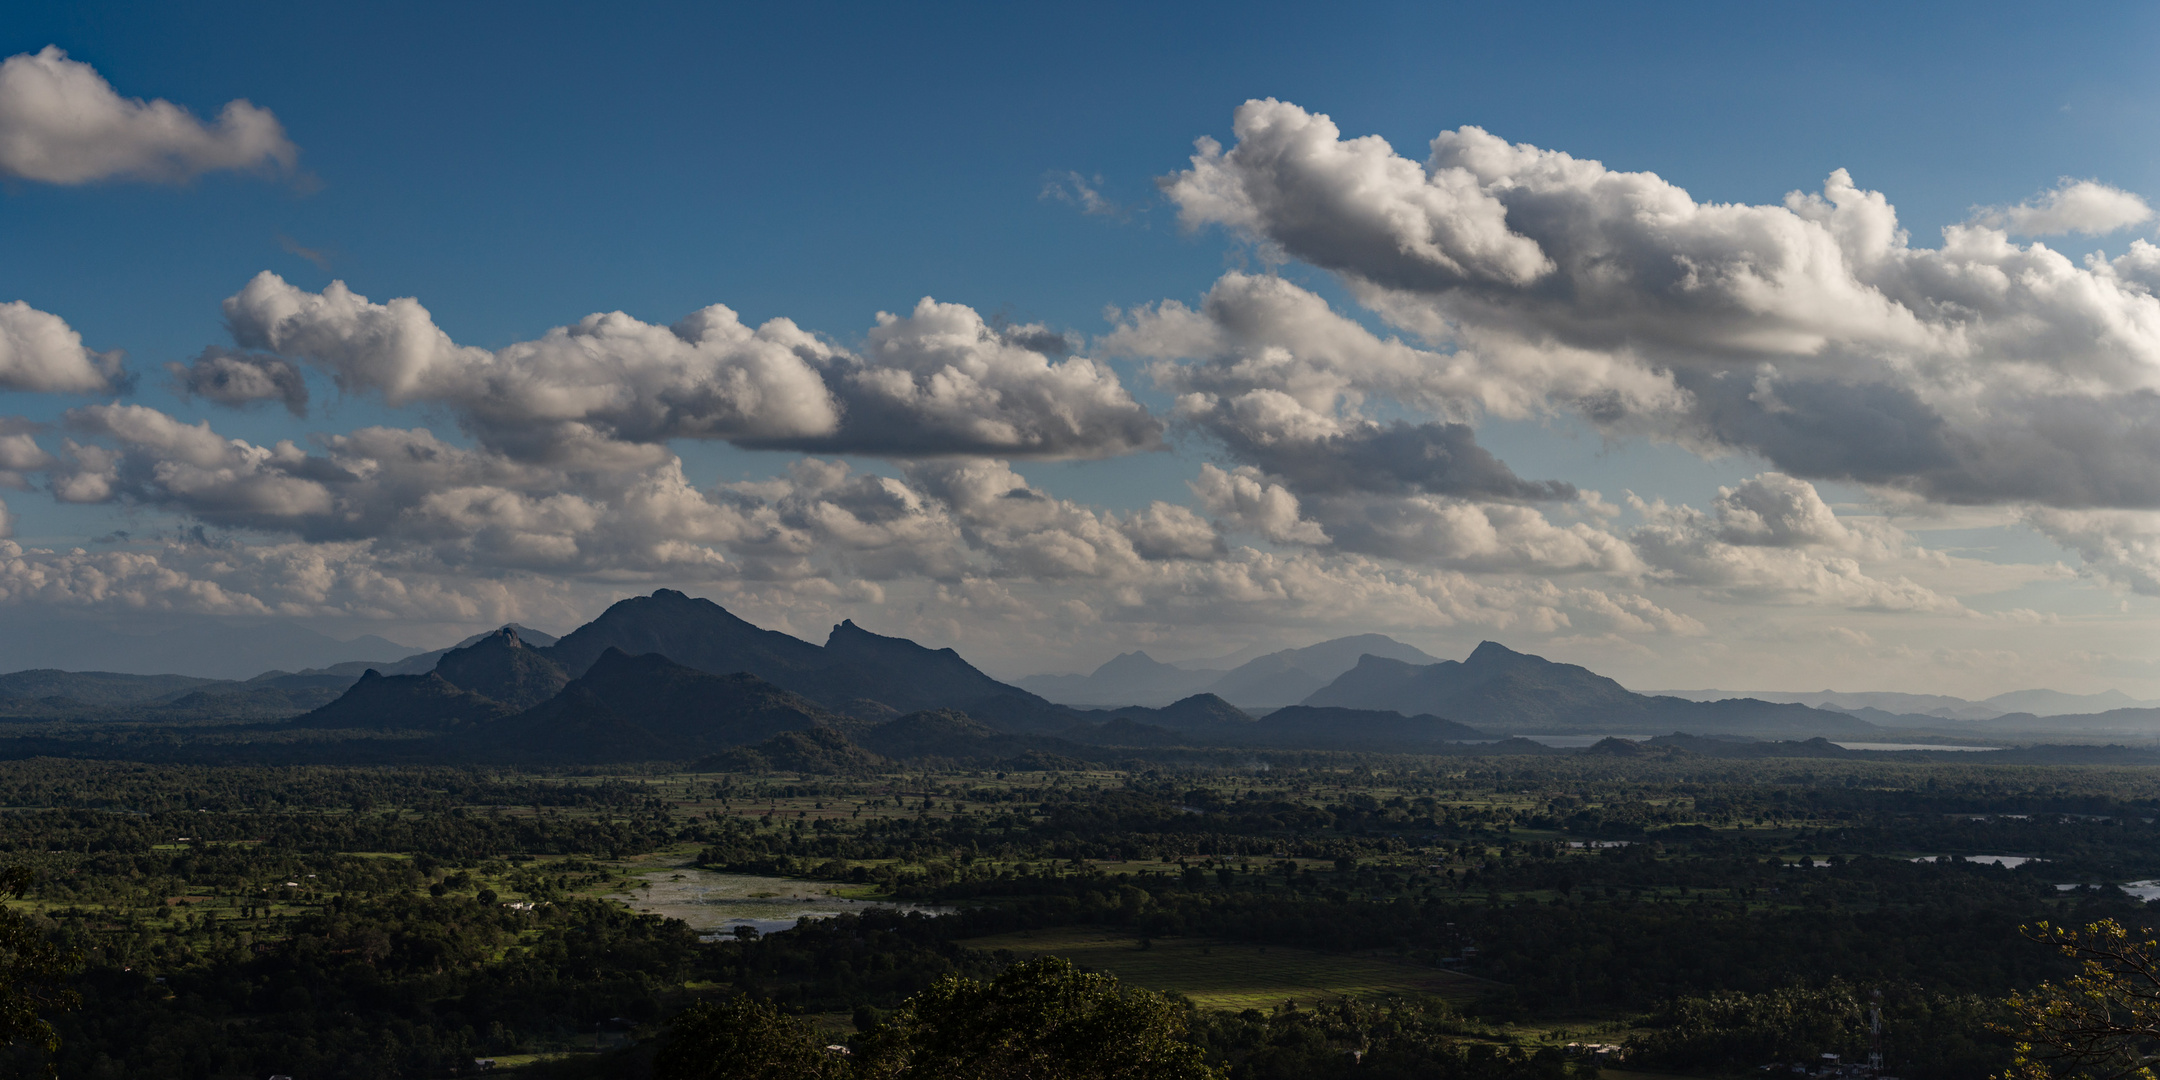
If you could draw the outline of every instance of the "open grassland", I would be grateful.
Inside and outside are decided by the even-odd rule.
[[[1604,1067],[1598,1071],[1599,1080],[1714,1080],[1719,1076],[1738,1075],[1715,1072],[1685,1073]]]
[[[1203,1008],[1267,1010],[1291,1000],[1303,1007],[1342,996],[1368,999],[1396,996],[1431,996],[1466,999],[1493,985],[1474,977],[1373,956],[1338,955],[1303,949],[1233,943],[1199,938],[1153,938],[1144,949],[1132,934],[1089,928],[1017,932],[968,940],[964,944],[986,950],[1006,949],[1021,957],[1055,955],[1148,989],[1181,993]]]

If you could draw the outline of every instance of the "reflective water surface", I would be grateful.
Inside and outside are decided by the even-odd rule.
[[[1914,750],[1979,752],[2000,750],[2002,747],[1988,746],[1910,743],[1854,742],[1838,741],[1833,744],[1848,750],[1865,751],[1910,751]]]
[[[677,918],[710,937],[730,937],[738,926],[752,926],[763,934],[795,928],[797,920],[884,908],[943,914],[954,909],[939,906],[849,899],[834,895],[831,883],[708,871],[686,866],[656,869],[639,874],[644,883],[626,893],[614,894],[635,910]]]
[[[1967,855],[1958,857],[1961,861],[1973,863],[1993,864],[2007,868],[2015,868],[2029,862],[2044,862],[2048,860],[2031,857],[2010,855]],[[1931,863],[1951,858],[1947,856],[1927,856],[1912,859],[1911,861]]]

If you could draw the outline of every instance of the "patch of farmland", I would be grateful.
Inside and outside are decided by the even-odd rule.
[[[1093,928],[1060,928],[1017,932],[967,940],[962,944],[985,950],[1006,949],[1021,957],[1057,955],[1088,969],[1104,972],[1143,988],[1181,993],[1203,1008],[1267,1010],[1291,1000],[1301,1007],[1337,997],[1376,998],[1394,995],[1471,998],[1493,984],[1475,977],[1381,957],[1333,954],[1304,949],[1234,943],[1202,938],[1151,938],[1145,948],[1135,935]]]

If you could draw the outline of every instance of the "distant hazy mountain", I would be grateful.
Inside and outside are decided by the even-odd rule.
[[[1648,693],[1700,701],[1742,697],[1774,702],[1786,702],[1862,715],[1862,710],[1873,709],[1907,718],[1919,717],[1965,721],[1991,720],[2008,714],[2023,713],[2044,717],[2101,713],[2113,709],[2159,707],[2160,700],[2138,700],[2116,689],[2094,694],[2072,694],[2046,689],[2013,691],[1977,701],[1944,695],[1928,695],[1887,692],[1844,692],[1828,690],[1809,692],[1700,690],[1652,691]]]
[[[2025,712],[2007,714],[1961,727],[1960,733],[1991,737],[2087,740],[2094,738],[2132,738],[2142,740],[2160,739],[2160,707],[2138,706],[2090,713],[2043,716]]]
[[[188,692],[158,699],[163,708],[178,713],[192,713],[229,719],[276,719],[304,713],[335,700],[356,681],[354,677],[322,674],[299,674],[271,671],[244,682],[217,682],[205,684]]]
[[[184,629],[159,623],[53,619],[30,625],[9,625],[0,620],[0,670],[53,669],[151,675],[176,674],[205,678],[244,680],[268,670],[299,671],[351,660],[393,661],[419,651],[371,634],[344,642],[290,622],[227,626],[211,631],[196,623]]]
[[[1679,730],[1700,734],[1735,733],[1762,736],[1865,736],[1880,730],[1847,714],[1748,699],[1702,702],[1634,694],[1615,681],[1576,665],[1557,663],[1488,641],[1479,645],[1466,660],[1419,665],[1367,655],[1356,666],[1302,702],[1307,705],[1396,711],[1408,715],[1429,713],[1498,733],[1616,733],[1655,734]]]
[[[321,669],[305,671],[301,674],[339,674],[357,677],[367,670],[373,669],[384,675],[423,674],[433,670],[441,659],[453,650],[470,647],[504,630],[515,631],[524,645],[531,647],[542,648],[555,645],[558,639],[552,635],[511,622],[498,630],[473,635],[448,648],[418,653],[388,663],[364,660],[340,662]]]
[[[2117,689],[2094,694],[2072,694],[2046,689],[2034,689],[2009,692],[1985,699],[1985,704],[2009,712],[2024,712],[2043,717],[2100,713],[2123,709],[2160,707],[2160,701],[2135,699]]]
[[[1235,668],[1260,656],[1276,651],[1263,644],[1254,643],[1222,656],[1172,661],[1174,665],[1188,670],[1224,672]]]
[[[1235,668],[1207,687],[1209,691],[1234,704],[1251,707],[1271,707],[1300,702],[1358,663],[1361,657],[1368,655],[1414,664],[1431,664],[1438,659],[1383,635],[1365,634],[1331,640],[1303,648],[1284,650],[1255,658]]]
[[[1119,655],[1088,674],[1036,675],[1016,680],[1018,686],[1052,701],[1078,706],[1161,705],[1201,691],[1225,674],[1216,670],[1192,670],[1156,661],[1142,650]]]
[[[1200,694],[1160,708],[1132,707],[1086,713],[1090,725],[1070,730],[1069,737],[1098,744],[1132,746],[1171,745],[1407,752],[1437,750],[1439,744],[1488,741],[1491,737],[1480,730],[1432,715],[1404,716],[1401,712],[1296,705],[1275,709],[1258,719],[1212,694]]]
[[[33,699],[61,697],[88,704],[102,705],[147,702],[214,684],[217,680],[177,675],[148,675],[95,671],[69,671],[50,669],[33,669],[0,675],[0,698]]]
[[[450,649],[441,649],[417,654],[395,661],[345,661],[319,668],[303,669],[302,674],[332,675],[356,678],[370,670],[385,675],[427,674]]]
[[[355,681],[351,677],[290,674],[273,670],[246,681],[205,679],[178,675],[142,675],[37,669],[0,675],[0,714],[17,717],[158,719],[219,718],[238,720],[276,719],[302,713],[334,700]]]
[[[1199,670],[1157,662],[1142,651],[1120,655],[1087,675],[1039,675],[1020,680],[1018,685],[1053,701],[1078,706],[1162,706],[1199,692],[1211,693],[1237,706],[1276,707],[1300,701],[1356,665],[1360,656],[1371,655],[1417,664],[1434,663],[1436,658],[1384,635],[1366,634],[1330,640],[1302,648],[1283,650],[1252,658],[1227,671]]]
[[[1377,750],[1403,751],[1433,748],[1436,744],[1488,739],[1486,732],[1430,714],[1407,716],[1398,711],[1383,711],[1321,706],[1294,705],[1272,711],[1260,720],[1248,738],[1253,745],[1294,748]]]
[[[1947,720],[1933,715],[1914,713],[1893,713],[1868,706],[1842,710],[1883,730],[1922,735],[1949,736],[1964,742],[2043,743],[2160,742],[2160,707],[2140,706],[2097,712],[2040,716],[2030,712],[2006,713],[1979,720]]]
[[[1806,692],[1704,689],[1645,691],[1648,695],[1673,697],[1696,701],[1710,701],[1743,698],[1779,703],[1790,703],[1856,714],[1869,709],[1891,714],[1925,716],[1938,719],[1969,720],[1987,719],[2011,711],[1957,697],[1889,692],[1842,692],[1829,690]]]
[[[1213,694],[1197,694],[1162,707],[1127,706],[1106,714],[1111,718],[1121,718],[1175,732],[1191,733],[1209,737],[1228,735],[1241,736],[1255,728],[1255,718]],[[1091,720],[1104,714],[1098,712],[1089,714]]]

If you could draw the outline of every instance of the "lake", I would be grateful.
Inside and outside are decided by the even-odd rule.
[[[2160,899],[2160,879],[2126,882],[2118,886],[2122,892],[2138,900],[2149,902]],[[2095,882],[2058,884],[2053,887],[2059,892],[2067,892],[2090,888],[2095,889],[2105,889],[2105,884]]]
[[[763,934],[793,929],[799,919],[827,917],[882,908],[924,912],[933,915],[950,913],[953,908],[895,902],[848,899],[833,894],[834,885],[829,883],[753,875],[712,872],[688,866],[656,869],[639,874],[646,884],[613,896],[635,910],[678,919],[711,938],[730,937],[736,927],[751,926]]]
[[[1994,746],[1983,746],[1907,743],[1847,742],[1840,741],[1832,743],[1844,749],[1860,751],[1911,751],[1918,750],[1941,751],[1967,751],[1972,752],[1995,751],[2003,748]]]
[[[1849,750],[1864,751],[1900,751],[1923,750],[1946,751],[1992,751],[2002,749],[1996,746],[1979,746],[1911,743],[1863,742],[1845,742],[1833,741],[1833,745]],[[1638,734],[1601,735],[1527,735],[1522,738],[1554,748],[1582,748],[1592,746],[1608,737],[1639,743],[1646,743],[1654,736]]]

